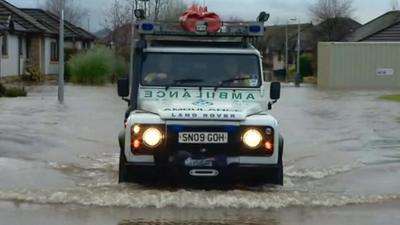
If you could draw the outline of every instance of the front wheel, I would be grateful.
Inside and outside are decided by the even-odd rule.
[[[283,158],[284,140],[283,138],[280,134],[279,139],[279,148],[278,165],[278,169],[276,177],[276,184],[281,185],[285,184],[284,183],[284,179],[283,164]]]
[[[119,183],[124,183],[129,181],[128,176],[128,174],[126,164],[127,161],[123,150],[120,151],[119,168]]]

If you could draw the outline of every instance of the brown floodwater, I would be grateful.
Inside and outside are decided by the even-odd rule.
[[[281,99],[270,113],[280,121],[281,131],[285,138],[285,186],[235,187],[225,190],[160,187],[149,187],[136,184],[127,185],[117,183],[118,162],[119,153],[116,134],[122,129],[126,104],[117,97],[115,87],[87,87],[68,85],[66,89],[65,105],[57,104],[57,86],[41,86],[29,87],[29,97],[14,99],[0,98],[0,224],[196,224],[322,224],[397,224],[399,220],[400,196],[400,103],[378,100],[379,95],[394,93],[390,91],[324,91],[309,87],[296,88],[284,85]]]

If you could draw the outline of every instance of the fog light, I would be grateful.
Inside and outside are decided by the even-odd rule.
[[[145,145],[152,148],[156,147],[161,144],[163,137],[162,133],[157,129],[155,128],[149,128],[143,133],[143,137],[142,138]]]
[[[273,145],[271,141],[267,141],[265,144],[265,147],[268,152],[274,151],[273,150]]]
[[[251,129],[247,131],[246,131],[243,136],[242,138],[243,142],[248,148],[255,149],[259,147],[260,147],[261,143],[263,139],[263,137],[261,133],[257,130],[255,129]]]
[[[139,148],[141,144],[139,140],[134,140],[133,145],[134,149],[139,149]]]

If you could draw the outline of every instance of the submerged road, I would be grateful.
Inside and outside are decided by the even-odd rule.
[[[65,106],[57,103],[57,88],[53,86],[37,86],[29,88],[29,97],[14,99],[0,98],[0,224],[153,224],[360,224],[398,224],[400,205],[400,104],[379,100],[378,97],[391,91],[323,91],[310,87],[297,88],[283,87],[282,98],[275,106],[271,113],[279,119],[285,139],[285,187],[239,187],[232,190],[202,190],[146,187],[139,185],[117,185],[118,156],[117,135],[121,128],[126,104],[118,98],[114,87],[86,87],[70,85],[66,87]]]

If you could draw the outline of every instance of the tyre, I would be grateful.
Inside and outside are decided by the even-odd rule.
[[[126,164],[127,161],[123,150],[121,149],[120,153],[119,164],[119,183],[124,183],[129,181],[128,173],[127,169]]]
[[[284,140],[283,138],[280,134],[279,139],[279,147],[278,164],[278,170],[276,176],[275,183],[278,185],[282,185],[284,184],[284,180],[283,163],[283,158]]]

